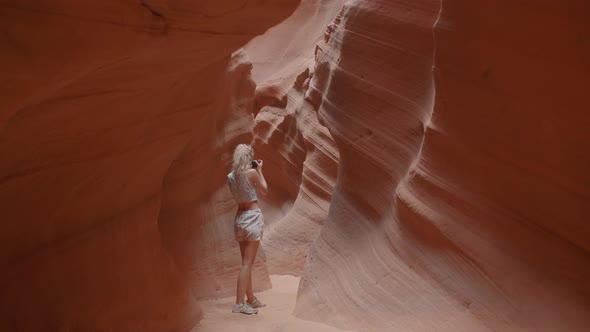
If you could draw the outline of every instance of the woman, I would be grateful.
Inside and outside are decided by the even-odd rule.
[[[242,260],[242,264],[238,277],[236,303],[231,311],[235,313],[254,314],[258,313],[257,308],[267,306],[253,295],[251,276],[252,268],[263,232],[264,220],[260,209],[257,203],[257,189],[263,194],[267,194],[268,188],[262,172],[263,160],[253,160],[253,150],[251,146],[246,144],[239,144],[234,151],[232,170],[227,176],[228,184],[233,195],[238,204],[238,210],[234,222],[235,239],[239,242]],[[246,295],[248,301],[243,301]]]

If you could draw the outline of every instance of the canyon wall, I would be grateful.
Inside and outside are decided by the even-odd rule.
[[[244,116],[230,115],[229,96],[238,94],[241,88],[232,87],[236,80],[247,80],[250,71],[237,54],[231,64],[230,55],[251,39],[289,16],[299,3],[295,0],[263,1],[163,1],[5,1],[1,2],[0,11],[2,30],[0,60],[2,83],[0,119],[0,208],[3,224],[0,241],[0,331],[72,330],[77,331],[186,331],[196,324],[201,314],[196,299],[216,291],[210,266],[224,258],[195,252],[211,244],[198,241],[205,237],[222,239],[223,220],[209,220],[218,208],[226,213],[234,206],[207,204],[213,188],[222,188],[233,143],[251,135],[252,116],[250,109]],[[260,288],[271,286],[263,264],[259,264],[258,273],[262,276]],[[238,249],[231,253],[238,263]],[[226,81],[228,66],[233,68]],[[227,126],[238,129],[227,133]]]
[[[584,97],[590,70],[590,45],[584,33],[590,30],[590,5],[587,1],[549,2],[474,2],[450,0],[305,0],[195,1],[177,0],[79,2],[75,1],[4,1],[0,8],[3,29],[0,64],[3,73],[0,116],[0,214],[4,221],[0,239],[0,330],[187,331],[200,319],[199,299],[233,295],[240,258],[231,223],[236,207],[224,183],[235,144],[252,141],[257,158],[263,159],[271,194],[260,198],[267,223],[262,247],[255,265],[255,291],[271,287],[268,274],[302,275],[295,314],[301,317],[361,331],[580,331],[590,325],[590,231],[583,211],[590,197],[589,117]]]
[[[584,213],[589,198],[590,138],[588,131],[590,120],[584,94],[590,74],[589,42],[581,36],[589,29],[590,3],[576,0],[563,4],[547,2],[474,2],[446,0],[439,1],[417,1],[348,1],[342,16],[326,43],[321,44],[311,90],[323,96],[319,114],[337,143],[339,155],[338,176],[327,220],[305,263],[296,312],[299,316],[359,330],[444,331],[582,331],[590,325],[590,265],[588,216]]]
[[[256,84],[254,112],[256,116],[256,125],[254,129],[254,152],[265,161],[265,176],[269,182],[270,195],[263,197],[261,203],[265,216],[266,225],[263,245],[270,274],[283,274],[300,275],[310,245],[317,237],[326,218],[337,173],[338,150],[326,127],[320,124],[317,115],[319,100],[307,94],[314,74],[316,45],[325,38],[327,27],[336,19],[345,1],[341,0],[303,0],[293,15],[246,45],[244,49],[253,65],[252,76]]]

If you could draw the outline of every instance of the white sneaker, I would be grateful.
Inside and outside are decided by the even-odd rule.
[[[245,302],[241,304],[235,304],[232,310],[233,313],[241,313],[249,315],[258,313],[258,310],[253,308],[246,302]]]
[[[257,308],[266,307],[266,304],[262,303],[259,299],[255,297],[253,301],[249,302],[246,302],[253,308]]]

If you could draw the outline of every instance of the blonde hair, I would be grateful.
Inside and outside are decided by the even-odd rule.
[[[234,151],[233,159],[232,170],[235,174],[242,174],[252,167],[253,150],[251,146],[247,144],[239,144]]]

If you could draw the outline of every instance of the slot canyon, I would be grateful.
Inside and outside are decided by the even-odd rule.
[[[585,99],[590,87],[590,1],[342,0],[3,0],[0,4],[0,219],[0,331],[586,331],[590,329],[590,152],[590,109]],[[264,238],[253,268],[254,291],[269,294],[289,282],[291,306],[270,324],[272,305],[251,316],[230,313],[241,259],[232,228],[237,206],[225,182],[236,144],[252,144],[256,158],[262,159],[270,193],[259,198],[265,221]]]

